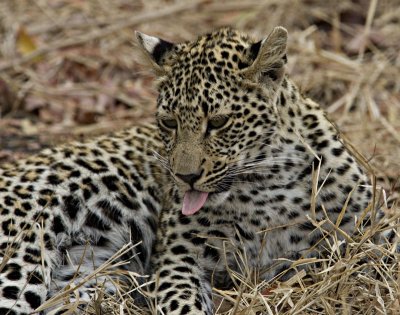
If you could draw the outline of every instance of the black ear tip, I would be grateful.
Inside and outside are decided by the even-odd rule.
[[[262,42],[263,41],[258,41],[260,42],[257,42],[251,45],[250,50],[250,56],[251,60],[254,60],[257,56],[259,52]]]
[[[159,43],[154,47],[152,55],[153,55],[154,60],[158,63],[160,62],[162,58],[167,52],[172,50],[174,46],[175,45],[171,43],[160,39]]]

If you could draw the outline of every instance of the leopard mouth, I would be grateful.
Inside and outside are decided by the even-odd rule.
[[[208,198],[209,193],[207,192],[200,191],[196,190],[189,190],[185,192],[183,200],[182,210],[182,214],[187,216],[192,215],[199,211],[204,205]]]
[[[182,208],[182,214],[188,216],[192,215],[196,213],[203,207],[207,200],[214,197],[229,191],[234,183],[235,176],[229,174],[225,176],[215,184],[215,188],[208,191],[207,192],[199,189],[193,188],[193,186],[189,189],[185,191],[183,199]]]

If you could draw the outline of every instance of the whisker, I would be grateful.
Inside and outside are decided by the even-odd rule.
[[[262,171],[267,171],[277,166],[286,166],[286,164],[276,164],[278,163],[270,164],[263,164],[259,163],[261,164],[254,164],[246,166],[232,167],[229,171],[230,174],[234,174],[251,171],[257,171],[263,173]],[[303,164],[298,164],[301,165],[309,165],[306,163],[301,163]]]
[[[173,173],[173,172],[168,159],[164,157],[156,151],[154,150],[152,151],[153,155],[153,156],[158,163],[172,175],[173,175]],[[175,181],[175,180],[174,176],[172,176],[173,180]]]
[[[282,161],[287,162],[288,160],[293,161],[304,161],[304,159],[298,157],[294,157],[286,155],[282,155],[284,156],[274,156],[264,157],[246,158],[236,159],[236,160],[228,162],[227,165],[232,164],[240,162],[246,161],[250,163],[252,162],[265,161],[271,161],[269,162],[278,161]]]

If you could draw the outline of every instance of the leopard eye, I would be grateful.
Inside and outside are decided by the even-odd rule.
[[[207,129],[219,129],[226,125],[229,119],[227,116],[218,116],[214,118],[213,118],[208,121],[208,124]]]
[[[175,119],[160,119],[161,124],[165,127],[169,129],[176,129],[177,127],[177,120]]]

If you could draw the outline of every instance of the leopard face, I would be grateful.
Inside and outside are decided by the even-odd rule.
[[[286,61],[286,47],[287,31],[278,27],[264,40],[257,42],[247,36],[228,28],[200,37],[195,41],[181,44],[173,44],[160,39],[139,33],[138,38],[156,70],[160,74],[157,119],[161,137],[164,142],[171,172],[179,187],[184,191],[189,189],[206,192],[220,192],[229,190],[241,166],[246,162],[256,160],[270,143],[278,124],[278,120],[274,106],[277,92],[282,82],[284,65]]]

